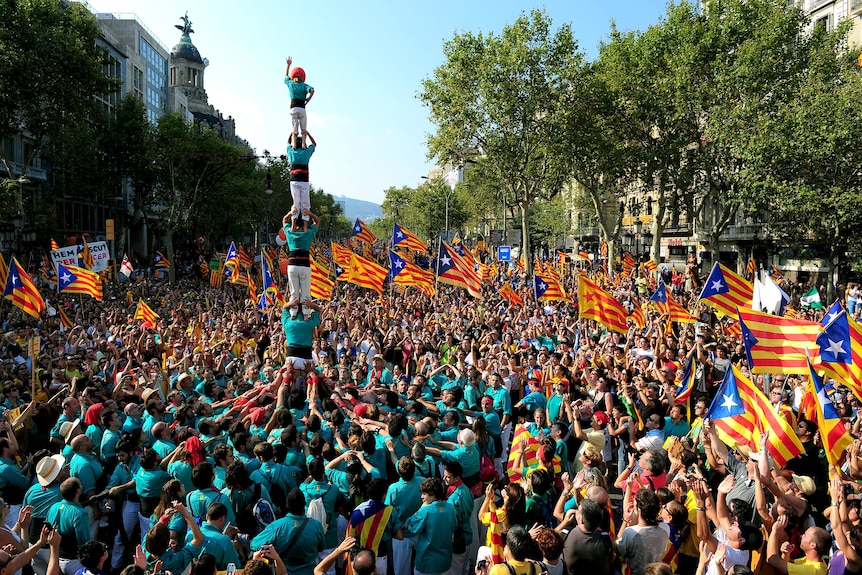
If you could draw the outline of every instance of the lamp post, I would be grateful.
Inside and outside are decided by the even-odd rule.
[[[635,253],[640,263],[641,256],[639,248],[639,242],[642,229],[642,223],[640,219],[636,219],[633,223],[634,234],[635,240]]]

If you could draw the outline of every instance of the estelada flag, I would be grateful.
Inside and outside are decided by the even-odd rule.
[[[429,271],[421,268],[415,264],[408,261],[393,251],[390,251],[390,266],[392,282],[397,285],[414,287],[427,294],[433,295],[434,291],[434,275]]]
[[[412,250],[422,252],[422,253],[427,252],[428,248],[427,244],[420,239],[406,228],[395,223],[393,233],[393,246],[399,246],[408,248]]]
[[[737,308],[749,307],[753,297],[753,285],[745,280],[742,276],[733,272],[721,264],[717,262],[714,265],[699,297],[699,301],[703,301],[713,307],[721,314],[734,318],[737,314]]]
[[[10,263],[7,275],[3,296],[11,301],[14,305],[35,318],[39,320],[39,314],[46,308],[46,304],[37,289],[32,280],[13,255]]]
[[[569,301],[562,286],[559,281],[550,275],[541,273],[537,268],[534,277],[534,288],[537,301]]]
[[[816,400],[817,424],[822,444],[829,463],[834,466],[839,466],[845,449],[853,442],[853,438],[847,431],[838,412],[829,396],[827,395],[825,385],[809,363],[809,376],[813,386]]]
[[[350,251],[351,257],[349,267],[344,268],[346,271],[347,281],[364,288],[371,289],[382,295],[384,282],[388,274],[388,270],[385,268]]]
[[[467,263],[464,258],[452,247],[445,242],[441,241],[439,255],[436,261],[437,277],[440,282],[466,289],[469,294],[474,297],[481,297],[482,283],[474,267]]]
[[[57,284],[59,293],[76,293],[89,295],[99,301],[103,301],[103,289],[101,277],[97,274],[86,269],[73,266],[68,266],[58,263],[57,266],[58,280]]]
[[[142,319],[144,327],[151,328],[155,326],[155,320],[160,317],[156,312],[155,312],[145,303],[143,299],[140,299],[135,313],[133,317],[134,320]]]
[[[367,244],[373,244],[377,239],[373,232],[370,229],[361,219],[357,218],[355,221],[351,237],[352,238],[365,242]]]
[[[82,236],[78,246],[78,257],[79,267],[82,267],[88,270],[92,269],[94,265],[93,257],[85,237]]]
[[[356,545],[373,551],[376,557],[379,553],[379,547],[383,534],[387,531],[389,521],[394,509],[392,505],[387,505],[380,501],[368,500],[357,506],[351,514],[347,528],[346,537],[356,537]]]
[[[754,451],[758,450],[761,437],[764,432],[769,431],[766,443],[769,452],[779,466],[784,467],[789,460],[803,452],[802,446],[796,434],[785,417],[775,413],[775,409],[759,389],[734,365],[727,371],[720,387],[706,415],[713,423],[720,439],[733,448],[745,446]]]
[[[609,329],[621,333],[627,333],[628,329],[626,321],[628,314],[621,302],[603,290],[595,283],[587,278],[585,274],[579,274],[578,295],[578,304],[580,317],[597,321]]]
[[[168,269],[172,266],[169,261],[160,251],[156,251],[154,262],[154,267],[162,269]]]

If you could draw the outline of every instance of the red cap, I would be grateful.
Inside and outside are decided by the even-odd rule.
[[[361,417],[366,417],[368,408],[366,404],[360,403],[354,407],[353,412],[356,416]]]
[[[266,409],[258,407],[250,410],[251,423],[254,425],[261,425],[265,421],[266,417]]]
[[[601,424],[606,425],[610,422],[608,415],[604,412],[600,411],[596,411],[595,413],[594,411],[594,416]]]

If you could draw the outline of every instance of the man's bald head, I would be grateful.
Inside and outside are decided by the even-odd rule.
[[[75,453],[89,453],[93,447],[93,443],[91,439],[85,435],[78,435],[72,439],[70,445],[72,449]]]
[[[375,554],[370,549],[363,549],[357,552],[353,560],[353,572],[357,575],[370,575],[375,573],[376,561]]]
[[[594,501],[600,505],[604,507],[608,503],[609,499],[608,493],[606,489],[600,486],[592,486],[587,489],[586,494],[586,498]]]
[[[164,433],[168,426],[163,422],[158,422],[152,426],[151,432],[154,437],[158,439],[162,439]]]

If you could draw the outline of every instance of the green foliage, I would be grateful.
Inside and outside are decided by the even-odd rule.
[[[106,56],[103,48],[95,46],[101,33],[95,18],[84,5],[77,3],[62,3],[55,0],[6,0],[0,23],[0,132],[0,139],[24,131],[32,140],[33,144],[24,163],[28,166],[39,153],[46,138],[57,140],[66,132],[72,132],[96,118],[97,105],[92,95],[107,93],[117,88],[117,84],[105,76],[102,65]],[[0,149],[0,159],[8,169],[10,160]],[[69,140],[80,141],[80,134],[71,134]]]
[[[534,10],[504,28],[499,35],[463,32],[444,44],[445,63],[434,71],[433,77],[423,81],[419,98],[429,109],[430,119],[437,129],[428,139],[429,155],[441,164],[461,165],[469,158],[484,157],[489,171],[520,208],[524,225],[532,202],[539,198],[549,199],[558,193],[569,179],[573,167],[570,143],[563,137],[569,101],[577,90],[584,63],[569,25],[564,25],[553,31],[551,20],[544,11]],[[529,245],[529,227],[523,227],[523,243]]]

